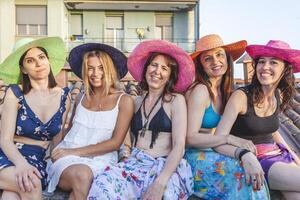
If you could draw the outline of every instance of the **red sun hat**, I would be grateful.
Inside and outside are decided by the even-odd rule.
[[[148,40],[150,41],[145,41],[139,44],[133,51],[128,58],[127,66],[129,71],[133,78],[139,82],[143,79],[142,75],[144,68],[144,66],[147,60],[152,53],[160,53],[168,55],[175,59],[178,65],[179,70],[178,74],[178,78],[176,83],[173,89],[177,92],[184,92],[194,80],[195,70],[194,64],[191,58],[185,51],[174,44],[170,42],[163,40]]]
[[[254,59],[255,59],[262,56],[273,57],[286,61],[292,65],[293,66],[293,70],[296,74],[296,72],[300,72],[300,50],[292,49],[291,48],[288,43],[278,40],[271,40],[265,45],[250,45],[246,47],[246,52]]]

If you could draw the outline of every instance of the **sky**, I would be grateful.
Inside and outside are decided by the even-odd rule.
[[[200,0],[200,37],[213,33],[219,34],[222,38],[225,44],[231,43],[243,39],[247,40],[248,44],[266,44],[271,39],[281,40],[286,42],[294,49],[300,49],[300,0]],[[243,78],[243,74],[242,65],[236,64],[235,71],[235,78]],[[300,73],[296,73],[296,77],[300,77]]]

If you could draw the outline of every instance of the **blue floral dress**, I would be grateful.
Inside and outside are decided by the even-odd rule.
[[[64,113],[66,109],[65,104],[69,90],[67,87],[62,90],[60,106],[58,110],[48,122],[44,123],[38,118],[28,105],[21,90],[18,85],[10,85],[11,89],[18,100],[20,107],[17,114],[16,127],[15,134],[21,136],[26,137],[37,140],[44,141],[50,141],[53,137],[59,133],[62,127],[62,118]],[[32,165],[38,169],[42,176],[42,186],[44,190],[47,182],[46,180],[47,176],[46,171],[46,163],[44,159],[45,157],[46,149],[35,145],[30,145],[19,143],[15,143],[20,153],[24,156],[28,163]],[[0,148],[0,170],[7,167],[14,166],[14,165],[7,157]]]

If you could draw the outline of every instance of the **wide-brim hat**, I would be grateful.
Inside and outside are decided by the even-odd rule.
[[[232,43],[228,44],[224,44],[223,40],[222,39],[219,35],[215,34],[209,34],[211,35],[207,35],[199,39],[196,43],[196,50],[195,52],[191,54],[192,59],[194,59],[199,56],[202,52],[210,50],[216,48],[224,48],[226,52],[228,52],[231,56],[233,60],[234,61],[238,59],[245,51],[246,45],[247,47],[247,42],[246,40],[242,40]]]
[[[145,41],[139,44],[133,51],[128,58],[128,62],[127,63],[129,71],[133,78],[139,82],[142,80],[144,66],[147,60],[152,53],[160,53],[168,55],[175,59],[178,65],[178,77],[177,81],[174,86],[174,91],[179,92],[184,92],[193,81],[195,73],[195,69],[193,61],[190,57],[185,51],[174,44],[170,42],[163,40],[148,40],[150,41]]]
[[[128,72],[127,65],[127,59],[125,55],[119,50],[111,46],[105,44],[97,43],[87,43],[78,46],[72,49],[70,53],[68,61],[72,70],[78,77],[82,79],[82,68],[83,58],[84,54],[90,51],[94,51],[96,50],[106,52],[111,58],[115,66],[120,79],[124,77],[127,73]]]
[[[250,45],[245,48],[247,52],[251,58],[255,59],[262,56],[273,57],[289,62],[293,67],[293,71],[295,72],[299,72],[300,70],[300,50],[292,49],[291,48],[288,44],[282,41],[278,40],[271,40],[265,45]]]
[[[25,38],[17,41],[15,45],[14,50],[0,65],[0,78],[7,84],[14,84],[18,83],[20,71],[19,61],[22,55],[28,50],[34,47],[40,47],[44,48],[47,52],[49,57],[49,61],[53,74],[56,75],[60,72],[66,61],[66,52],[64,43],[60,37],[48,37],[44,38],[38,39],[35,40],[31,38]]]

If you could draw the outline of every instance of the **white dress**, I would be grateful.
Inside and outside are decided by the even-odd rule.
[[[91,111],[83,107],[81,103],[83,96],[81,99],[76,109],[76,112],[73,121],[72,127],[61,142],[60,142],[56,148],[77,148],[84,147],[89,145],[96,144],[108,140],[112,137],[113,132],[117,119],[119,110],[118,107],[120,99],[123,94],[121,94],[118,99],[116,106],[112,110],[106,111]],[[95,178],[97,173],[100,173],[104,170],[106,166],[114,164],[118,162],[118,154],[117,151],[115,151],[102,155],[93,157],[83,157],[72,155],[63,157],[59,159],[53,163],[49,160],[47,168],[48,176],[48,192],[52,192],[55,190],[58,183],[61,175],[64,170],[68,167],[75,164],[84,164],[90,167]]]

